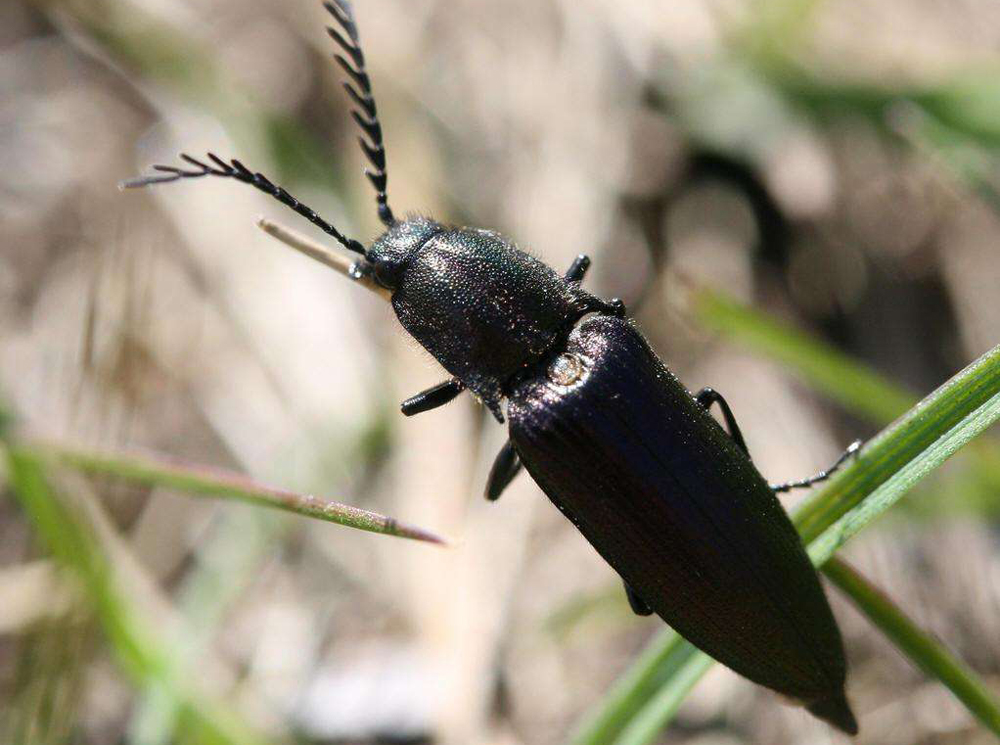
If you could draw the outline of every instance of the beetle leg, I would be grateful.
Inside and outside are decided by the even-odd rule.
[[[403,401],[401,405],[401,410],[405,417],[428,411],[448,403],[456,397],[464,390],[465,386],[459,379],[453,378],[417,394]]]
[[[496,501],[506,488],[521,470],[523,465],[511,441],[509,439],[503,446],[494,461],[489,474],[485,491],[485,497],[490,501]]]
[[[628,583],[623,581],[624,587],[627,599],[632,610],[635,614],[642,616],[649,616],[654,612],[646,603],[631,587]]]
[[[696,401],[708,411],[713,403],[717,403],[721,409],[729,434],[735,442],[745,454],[749,457],[749,452],[744,439],[730,407],[721,394],[710,387],[704,387],[695,396]]]
[[[843,464],[844,462],[859,450],[862,444],[862,440],[856,440],[840,455],[833,465],[813,476],[803,479],[777,484],[770,484],[770,488],[776,493],[785,492],[793,489],[802,488],[806,488],[829,479]]]
[[[564,277],[568,281],[581,282],[590,266],[591,262],[588,256],[580,253],[574,260]]]
[[[612,300],[605,304],[606,306],[606,312],[615,317],[620,318],[624,318],[628,312],[623,301],[619,298],[612,298]]]
[[[627,312],[624,302],[618,298],[614,298],[609,301],[605,301],[588,294],[583,301],[581,308],[581,315],[592,312],[606,314],[618,318],[622,318],[626,316]]]
[[[617,297],[609,301],[605,301],[591,295],[586,294],[582,308],[583,313],[594,312],[603,313],[620,318],[624,317],[627,311],[624,302]],[[591,264],[590,258],[586,254],[581,254],[576,257],[564,276],[565,281],[581,283]]]

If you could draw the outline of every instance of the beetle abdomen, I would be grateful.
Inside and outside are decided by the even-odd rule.
[[[856,727],[843,696],[846,668],[840,634],[817,576],[786,513],[751,461],[657,358],[641,335],[625,320],[598,315],[573,330],[561,355],[510,391],[508,410],[511,438],[523,462],[537,483],[644,602],[687,639],[743,676],[810,705],[821,716],[850,731]]]

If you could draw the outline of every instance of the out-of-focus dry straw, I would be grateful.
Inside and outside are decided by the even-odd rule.
[[[346,253],[332,249],[304,235],[265,218],[258,218],[257,225],[266,233],[299,252],[333,269],[344,276],[372,291],[384,299],[389,300],[391,296],[390,291],[375,282],[372,276],[358,271],[358,259]]]

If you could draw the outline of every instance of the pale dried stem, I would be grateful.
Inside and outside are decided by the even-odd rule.
[[[266,233],[299,252],[329,267],[358,284],[374,292],[384,299],[389,300],[391,296],[390,291],[376,283],[369,274],[359,275],[354,269],[359,260],[353,255],[330,248],[304,235],[265,218],[260,218],[256,223]]]

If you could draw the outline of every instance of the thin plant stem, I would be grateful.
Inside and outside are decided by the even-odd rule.
[[[198,495],[227,498],[285,511],[370,532],[444,545],[446,540],[426,530],[378,513],[318,497],[262,485],[243,475],[224,470],[175,462],[159,455],[130,452],[103,453],[51,443],[38,442],[17,445],[57,465],[69,467],[84,473],[113,476],[140,483],[176,489]]]
[[[1000,737],[1000,700],[962,661],[957,658],[934,636],[918,627],[885,593],[871,583],[847,562],[835,557],[823,565],[822,572],[858,606],[861,610],[909,660],[930,677],[938,680],[947,687],[970,712],[996,735]]]

